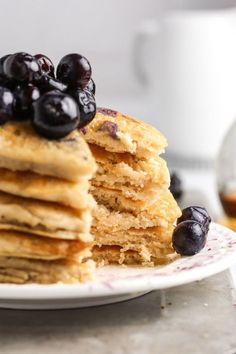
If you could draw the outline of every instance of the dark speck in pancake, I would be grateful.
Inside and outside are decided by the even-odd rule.
[[[119,139],[117,135],[118,129],[118,128],[117,124],[109,121],[105,121],[99,128],[98,131],[100,131],[107,132],[111,138],[119,140],[117,139]]]

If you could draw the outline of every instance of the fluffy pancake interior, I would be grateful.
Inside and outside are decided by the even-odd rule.
[[[94,231],[95,241],[95,245],[100,247],[105,246],[119,246],[123,252],[124,251],[131,250],[139,253],[145,261],[150,261],[152,257],[159,257],[169,253],[174,252],[171,245],[173,227],[170,226],[168,229],[158,227],[154,228],[140,229],[132,229],[124,231],[105,233],[101,232],[101,233]]]
[[[169,254],[161,254],[157,257],[153,257],[148,261],[142,257],[143,255],[136,251],[130,250],[124,251],[121,247],[115,246],[105,246],[99,247],[95,246],[93,249],[93,258],[99,266],[101,265],[116,264],[135,265],[140,264],[138,265],[146,266],[163,265],[168,263],[172,261],[178,257],[175,253],[171,253],[171,249]]]
[[[170,180],[169,173],[166,163],[160,156],[153,156],[148,159],[139,159],[135,156],[129,153],[111,153],[100,147],[93,144],[89,145],[98,166],[98,170],[94,179],[101,183],[102,182],[110,181],[110,183],[118,183],[122,184],[126,183],[127,186],[135,186],[139,187],[145,186],[146,183],[151,183],[168,188]]]
[[[106,217],[112,217],[114,214],[117,219],[117,225],[119,222],[122,226],[123,220],[120,218],[124,215],[127,220],[127,214],[132,218],[135,223],[140,223],[140,228],[143,222],[143,227],[154,226],[158,224],[165,227],[166,223],[172,223],[182,214],[175,200],[172,195],[169,191],[161,191],[156,198],[155,202],[147,206],[143,205],[139,202],[130,200],[119,195],[121,194],[102,188],[104,189],[99,189],[93,190],[93,194],[97,200],[99,206],[103,205],[104,207],[95,209],[94,214],[95,219],[94,224],[99,223],[100,213],[103,218],[103,223],[109,225],[109,220],[106,220]],[[115,223],[114,217],[111,222]],[[156,223],[152,225],[149,223]]]

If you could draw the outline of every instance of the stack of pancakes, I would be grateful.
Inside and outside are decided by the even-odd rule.
[[[79,132],[75,131],[65,138],[58,141],[52,141],[39,137],[27,123],[21,123],[13,122],[0,127],[0,278],[0,282],[25,283],[29,282],[46,283],[62,282],[69,283],[88,279],[92,276],[94,269],[94,261],[83,261],[90,256],[93,239],[90,233],[92,218],[91,214],[94,203],[93,199],[89,193],[89,181],[96,169],[95,161],[86,143]]]
[[[93,258],[99,263],[141,264],[146,265],[162,264],[171,260],[175,255],[172,248],[171,241],[172,232],[176,218],[180,216],[180,210],[168,188],[170,181],[169,173],[166,163],[160,156],[167,144],[164,136],[153,127],[138,120],[115,111],[107,109],[98,109],[95,119],[86,128],[84,136],[88,143],[98,165],[98,170],[92,181],[91,191],[98,205],[94,212],[92,231],[95,238],[95,246],[93,250]]]

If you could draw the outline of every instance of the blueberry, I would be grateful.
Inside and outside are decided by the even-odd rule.
[[[80,129],[84,127],[90,123],[94,118],[96,113],[96,102],[94,96],[89,90],[84,90],[78,89],[74,91],[71,91],[71,95],[72,95],[78,104],[80,112],[80,123],[78,128]]]
[[[39,100],[40,94],[39,89],[31,84],[23,84],[25,85],[18,86],[14,92],[15,101],[14,110],[14,117],[18,120],[22,120],[31,118],[33,114],[33,109],[32,105],[38,98]]]
[[[14,91],[14,90],[16,87],[17,86],[17,82],[16,82],[13,80],[9,79],[4,76],[1,76],[0,74],[0,86],[7,88],[12,91]]]
[[[3,124],[13,117],[13,109],[14,99],[13,95],[10,90],[6,89],[8,88],[0,87],[0,124]]]
[[[37,61],[34,57],[29,54],[21,52],[9,56],[4,62],[3,67],[4,74],[10,79],[13,79],[20,82],[32,82],[34,78],[37,78],[41,76],[41,71]]]
[[[202,207],[196,206],[191,206],[182,210],[182,214],[180,218],[178,218],[177,223],[178,224],[179,224],[184,221],[189,220],[194,220],[200,223],[206,230],[206,232],[208,232],[211,220],[211,219],[206,209]]]
[[[51,60],[46,56],[42,54],[38,54],[34,55],[34,57],[37,61],[41,70],[42,73],[50,76],[55,79],[54,66]]]
[[[6,60],[10,55],[9,54],[0,58],[0,86],[6,87],[7,88],[13,91],[16,86],[17,85],[15,81],[11,79],[7,78],[4,72],[3,67],[4,63]]]
[[[32,122],[35,129],[40,135],[49,139],[59,139],[64,137],[68,134],[73,130],[79,126],[80,115],[78,106],[74,99],[70,96],[66,94],[62,93],[58,91],[52,91],[47,93],[42,96],[33,104],[34,108],[34,116]]]
[[[92,70],[89,61],[83,56],[74,52],[73,54],[69,54],[63,57],[59,63],[57,69],[57,78],[64,83],[70,85],[68,86],[76,88],[78,87],[82,88],[82,89],[86,87],[91,77]]]
[[[92,77],[85,88],[86,89],[93,93],[94,96],[96,92],[96,86],[94,80],[93,81]]]
[[[174,198],[178,200],[179,199],[182,197],[183,193],[182,181],[181,180],[177,173],[172,173],[170,177],[170,190],[174,197]]]
[[[5,61],[10,55],[9,53],[8,55],[4,55],[4,56],[0,58],[0,76],[5,76],[4,69],[3,71],[3,66]]]
[[[58,90],[62,92],[65,92],[67,89],[67,85],[64,84],[58,80],[50,76],[45,74],[46,75],[42,75],[39,79],[34,81],[35,85],[40,89],[40,92],[44,93],[49,91]]]
[[[176,226],[172,236],[172,241],[173,247],[178,254],[188,256],[193,255],[197,253],[205,246],[206,242],[206,230],[201,224],[196,221],[192,220],[188,220],[182,222]]]

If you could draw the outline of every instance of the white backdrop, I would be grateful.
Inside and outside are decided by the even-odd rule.
[[[133,43],[133,37],[136,29],[142,20],[151,17],[156,17],[162,9],[177,7],[183,7],[205,6],[233,5],[236,1],[218,0],[143,0],[46,0],[0,0],[0,55],[16,51],[27,51],[31,53],[43,52],[57,62],[66,52],[77,51],[89,57],[94,70],[94,74],[101,96],[109,94],[124,95],[137,92],[138,88],[133,73],[131,55]]]
[[[150,119],[149,102],[144,90],[135,77],[132,64],[133,40],[137,29],[142,21],[148,18],[157,18],[163,10],[175,8],[215,8],[236,5],[236,0],[118,0],[11,0],[0,0],[0,55],[17,51],[27,51],[33,54],[40,52],[44,53],[53,59],[56,63],[64,54],[75,51],[85,55],[91,62],[93,69],[93,75],[97,85],[97,100],[99,104],[109,105],[132,114],[137,114],[144,119],[154,122]]]

